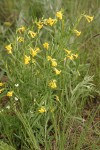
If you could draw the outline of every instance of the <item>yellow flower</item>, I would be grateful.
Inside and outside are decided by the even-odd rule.
[[[55,99],[58,101],[60,101],[58,96],[56,95],[55,94]]]
[[[49,24],[50,26],[54,26],[52,25],[56,23],[56,19],[55,19],[50,18],[46,20],[47,24]]]
[[[63,16],[61,11],[58,11],[56,14],[57,18],[61,20],[62,20],[62,16]]]
[[[5,46],[6,51],[7,49],[8,54],[11,54],[12,52],[12,47],[10,43],[9,45]]]
[[[47,56],[47,60],[50,61],[52,60],[52,57],[51,56]]]
[[[24,38],[22,37],[17,37],[17,41],[20,42],[24,42]]]
[[[38,34],[32,31],[30,29],[28,33],[31,37],[32,38],[36,38],[34,37]]]
[[[32,56],[33,57],[35,57],[37,55],[37,51],[36,51],[32,49],[31,48],[30,53]]]
[[[52,59],[51,62],[52,66],[55,67],[57,66],[57,63],[55,59]]]
[[[3,87],[1,90],[0,88],[0,93],[2,93],[4,89]]]
[[[49,87],[51,87],[53,89],[57,88],[57,84],[55,83],[58,81],[54,80],[51,80],[49,83]]]
[[[25,30],[26,30],[24,26],[21,27],[16,30],[16,34],[17,32],[21,34],[22,32],[23,34]]]
[[[42,29],[43,27],[43,23],[44,22],[40,21],[36,23],[38,28],[38,29]]]
[[[30,56],[26,56],[25,54],[24,58],[24,62],[25,64],[29,64],[30,58]]]
[[[31,57],[35,57],[40,50],[38,47],[33,50],[34,49],[30,48],[30,54],[33,56]]]
[[[4,85],[4,83],[0,82],[0,87]]]
[[[73,53],[72,55],[68,55],[67,57],[71,60],[74,60]]]
[[[61,70],[59,70],[56,68],[54,68],[54,70],[57,76],[58,75],[61,73]]]
[[[66,54],[71,54],[71,50],[64,49],[65,51],[66,52],[68,53]]]
[[[41,50],[39,49],[41,48],[37,47],[36,46],[35,51],[39,52]]]
[[[46,112],[46,108],[42,106],[38,111],[41,113],[45,113]]]
[[[12,97],[13,93],[13,91],[9,91],[7,94],[8,97]]]
[[[94,16],[92,16],[84,15],[84,16],[89,23],[93,21]]]
[[[74,54],[72,55],[76,58],[78,58],[78,54]]]
[[[43,45],[44,48],[48,50],[49,47],[49,43],[45,42]]]
[[[54,67],[58,66],[57,65],[56,59],[54,59],[50,56],[47,56],[47,60],[50,61],[51,61],[51,65]]]
[[[80,30],[80,32],[77,30],[75,28],[73,32],[78,36],[80,36],[81,32]]]

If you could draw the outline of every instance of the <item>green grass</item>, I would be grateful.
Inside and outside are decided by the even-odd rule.
[[[99,113],[100,105],[99,107],[100,90],[99,92],[100,84],[99,85],[100,77],[100,66],[99,32],[99,0],[93,1],[88,0],[88,2],[80,0],[80,2],[72,0],[70,1],[63,1],[61,4],[59,0],[57,2],[44,0],[35,2],[31,0],[28,4],[27,1],[21,1],[20,4],[15,1],[9,1],[9,11],[12,15],[13,9],[15,7],[19,18],[14,21],[15,26],[6,27],[3,23],[5,19],[1,17],[2,22],[0,27],[1,29],[2,36],[0,36],[1,50],[1,54],[0,56],[1,60],[0,64],[1,68],[0,75],[1,81],[8,80],[3,84],[4,91],[0,95],[0,122],[1,120],[0,129],[0,136],[1,140],[0,145],[1,150],[7,149],[8,150],[12,149],[21,150],[92,150],[99,150],[99,138],[100,134],[99,127]],[[35,23],[39,18],[43,16],[43,20],[50,17],[55,18],[55,12],[61,8],[63,8],[63,20],[59,20],[52,26],[48,25],[44,25],[42,29],[39,31]],[[84,16],[79,22],[80,15],[84,13],[94,17],[92,22],[89,24]],[[35,57],[30,54],[30,47],[34,48],[39,47],[40,49]],[[27,29],[21,34],[17,32],[15,27],[19,27],[23,24]],[[8,54],[5,46],[11,43],[12,49],[12,54]],[[77,37],[73,30],[76,26],[77,30],[81,31],[81,35]],[[57,87],[52,88],[49,81],[56,80]],[[30,34],[27,33],[31,30],[38,33],[33,39]],[[29,64],[25,64],[25,55],[30,56]],[[49,43],[49,49],[47,50],[43,46],[44,41]],[[24,37],[24,42],[20,43],[17,39],[19,36]],[[70,50],[74,57],[72,61],[70,55],[64,49]],[[56,75],[55,71],[55,67],[62,72],[58,75]],[[11,97],[7,96],[8,91],[13,91],[13,95]],[[48,61],[46,57],[51,55],[52,59]],[[74,54],[79,54],[78,58],[75,58]],[[6,0],[1,3],[7,7],[4,3]],[[40,112],[42,107],[44,112]],[[32,62],[35,58],[36,63]],[[58,65],[53,66],[53,63]],[[27,11],[24,15],[25,9]],[[41,8],[41,14],[40,11],[40,6]],[[2,10],[2,14],[4,10]],[[5,13],[7,15],[6,10]]]

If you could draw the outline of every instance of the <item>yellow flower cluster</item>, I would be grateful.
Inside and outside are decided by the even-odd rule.
[[[43,28],[43,25],[48,25],[53,26],[57,21],[57,19],[54,19],[50,17],[47,19],[46,19],[36,22],[36,24],[39,30]],[[62,17],[63,15],[61,11],[57,11],[59,12],[56,12],[56,17],[60,20],[62,20]]]
[[[41,113],[45,113],[46,111],[46,109],[43,105],[38,111]]]
[[[47,56],[47,60],[50,61],[51,61],[52,68],[53,66],[54,68],[53,69],[56,75],[59,75],[61,72],[61,70],[59,70],[56,68],[57,64],[56,59],[54,59],[50,56]]]
[[[21,43],[22,42],[24,42],[24,37],[17,37],[17,41]]]
[[[33,57],[35,57],[38,53],[40,51],[39,47],[37,47],[34,49],[30,47],[30,55]],[[29,64],[29,63],[31,59],[31,57],[26,55],[24,55],[24,63],[25,65]],[[36,60],[32,59],[32,63],[35,63],[35,61]]]
[[[70,51],[72,50],[63,49],[65,50],[66,53],[67,51],[67,58],[71,59],[69,60],[75,60],[73,59],[78,58],[78,54],[74,54]]]
[[[28,63],[29,65],[30,59],[31,61],[30,56],[25,55],[24,58],[24,62],[27,66]]]
[[[39,30],[43,28],[43,22],[41,21],[37,22],[36,23],[36,24]]]
[[[62,11],[57,11],[55,15],[55,19],[51,18],[45,19],[42,21],[40,21],[36,22],[36,23],[38,30],[37,32],[31,31],[33,30],[29,30],[28,29],[27,34],[24,35],[30,37],[29,40],[32,38],[32,40],[36,37],[39,32],[39,30],[43,28],[44,25],[48,25],[52,27],[54,25],[58,22],[63,19],[63,16]],[[31,60],[31,63],[35,63],[35,61],[34,57],[40,52],[40,48],[38,47],[36,47],[39,40],[39,44],[41,44],[41,39],[37,38],[37,40],[33,42],[34,41],[29,41],[29,42],[28,46],[32,44],[36,45],[34,49],[30,47],[30,52],[28,55],[26,51],[24,55],[23,61],[25,65],[29,64]],[[62,71],[58,68],[57,60],[51,57],[52,56],[47,56],[47,60],[50,62],[51,66],[51,68],[55,74],[53,74],[53,77],[56,76],[56,78],[60,75]],[[24,33],[26,30],[27,29],[23,26],[16,30],[16,33],[19,33],[17,37],[17,41],[21,43],[24,42],[25,44],[25,46],[27,46],[27,40],[26,43],[24,41],[24,36],[21,34]],[[73,51],[66,49],[64,49],[66,53],[66,59],[74,60],[74,59],[78,58],[78,54],[75,54],[71,52]],[[58,80],[55,80],[54,78],[50,78],[52,79],[48,82],[48,86],[49,90],[50,88],[54,90],[57,89],[58,84]],[[10,54],[12,53],[12,49],[14,49],[14,47],[12,47],[12,44],[8,44],[10,45],[5,46],[6,51],[7,49],[8,54]],[[48,108],[47,110],[44,106],[41,106],[38,110],[39,113],[43,113],[47,112]],[[42,42],[42,48],[48,50],[50,46],[48,42],[44,42],[43,44]],[[93,16],[84,15],[84,16],[88,22],[91,22],[93,20]],[[77,35],[75,36],[79,36],[81,35],[81,31],[79,31],[75,28],[71,31]],[[9,97],[12,97],[14,92],[12,91],[8,91],[6,95]],[[48,55],[51,55],[55,54],[55,50],[54,52],[50,51],[48,51],[46,52],[50,54]],[[55,95],[54,99],[57,99],[55,100],[60,101],[59,98],[59,96]],[[35,74],[34,72],[34,75],[40,74],[41,73],[37,70]],[[0,87],[4,86],[3,85],[2,81],[1,83],[0,81]],[[1,90],[0,88],[0,92],[1,94],[4,89],[3,87]],[[77,70],[78,75],[80,75],[78,71]],[[20,54],[22,54],[21,52]],[[29,68],[31,68],[30,66]]]
[[[5,50],[6,49],[8,54],[12,54],[12,47],[10,43],[9,45],[5,46]]]
[[[40,51],[39,47],[37,47],[34,49],[30,47],[30,55],[33,57],[35,57],[38,53]],[[24,63],[25,65],[29,64],[29,63],[31,59],[31,57],[26,55],[24,57]],[[32,63],[35,63],[35,61],[36,60],[32,59]]]
[[[56,59],[52,59],[51,62],[52,66],[54,67],[58,66],[57,65]]]
[[[20,33],[20,34],[25,32],[25,30],[26,30],[24,26],[21,27],[16,30],[16,33]]]
[[[37,46],[34,50],[31,48],[30,49],[30,54],[33,56],[31,57],[35,57],[40,50]]]
[[[47,56],[47,60],[50,61],[52,60],[52,57],[51,56]]]
[[[93,21],[94,16],[92,16],[84,15],[84,16],[89,23]]]
[[[70,60],[74,60],[74,58],[78,58],[78,54],[72,54],[67,56]]]
[[[13,91],[9,91],[7,94],[8,97],[12,97],[13,95]]]
[[[71,60],[74,60],[74,57],[72,53],[71,55],[66,56]]]
[[[65,51],[66,52],[68,53],[66,54],[71,54],[71,50],[64,49]]]
[[[53,26],[57,21],[58,20],[50,18],[45,20],[47,22],[45,23],[51,26]]]
[[[36,38],[34,37],[38,34],[34,32],[30,30],[29,29],[28,33],[31,37],[32,38]]]
[[[56,59],[54,59],[50,56],[47,56],[47,60],[50,61],[51,61],[51,63],[52,67],[56,67],[57,65]]]
[[[57,82],[58,81],[54,80],[51,80],[49,83],[49,87],[53,89],[56,89],[57,87],[56,81]]]
[[[59,70],[56,68],[54,68],[54,71],[56,75],[59,75],[61,72],[61,70]]]
[[[61,11],[58,11],[56,14],[57,18],[60,20],[62,20],[62,17],[63,15]]]
[[[48,19],[45,19],[41,21],[36,22],[36,24],[39,30],[43,28],[43,25],[48,25],[53,26],[57,21],[57,19],[54,19],[49,17]],[[22,26],[16,29],[16,33],[17,33],[21,34],[25,32],[26,30],[25,26]],[[7,50],[8,54],[11,54],[12,52],[12,48],[11,44],[8,45],[4,48]],[[36,32],[29,30],[28,33],[31,37],[31,38],[35,38],[37,34]],[[57,11],[59,12],[56,12],[56,17],[61,20],[62,20],[62,16],[63,16],[61,11]],[[22,42],[24,42],[24,37],[18,36],[17,39],[17,41],[21,43]],[[45,42],[43,45],[43,46],[47,51],[49,47],[49,43]],[[55,66],[57,66],[54,64],[56,64],[54,59],[53,61],[52,59],[52,65]]]
[[[77,35],[75,36],[80,36],[81,35],[81,31],[79,31],[75,29],[72,31]]]
[[[47,51],[49,47],[49,43],[45,42],[43,45],[43,46]]]

